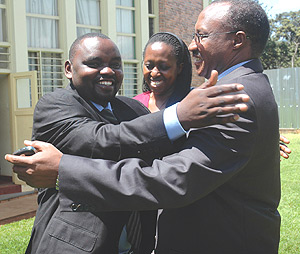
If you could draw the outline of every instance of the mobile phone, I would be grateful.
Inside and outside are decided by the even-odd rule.
[[[35,148],[31,146],[28,146],[24,147],[20,149],[19,149],[12,154],[15,155],[21,155],[23,154],[27,156],[30,156],[36,153],[37,152]]]

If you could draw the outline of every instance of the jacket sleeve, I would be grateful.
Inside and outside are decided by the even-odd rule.
[[[217,125],[192,131],[180,152],[165,157],[161,160],[155,160],[151,166],[140,159],[125,159],[119,162],[103,160],[95,160],[79,157],[63,155],[59,168],[60,182],[60,201],[65,210],[70,210],[73,203],[87,205],[98,211],[131,210],[142,210],[162,208],[166,209],[185,206],[210,193],[240,172],[248,162],[253,152],[256,127],[252,119],[240,118],[238,123],[221,126]]]
[[[145,115],[131,121],[123,122],[118,125],[109,124],[103,121],[89,106],[82,98],[75,98],[65,92],[48,94],[40,99],[35,109],[33,131],[33,139],[49,142],[65,153],[70,154],[93,158],[101,158],[113,160],[117,160],[128,157],[152,158],[165,153],[172,147],[168,137],[164,126],[162,112],[151,115]]]

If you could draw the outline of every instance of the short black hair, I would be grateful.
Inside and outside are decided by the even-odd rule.
[[[78,46],[83,39],[90,38],[94,38],[96,37],[104,39],[110,39],[109,37],[101,33],[87,33],[78,37],[72,44],[69,50],[69,60],[72,62],[73,59]]]
[[[228,27],[232,31],[244,31],[251,41],[252,53],[253,57],[259,57],[262,53],[266,45],[267,41],[269,37],[270,29],[268,18],[266,13],[259,3],[255,1],[251,0],[215,0],[211,5],[222,3],[228,3],[231,5],[228,11],[228,14],[224,20],[224,27]]]
[[[172,51],[176,57],[178,66],[184,64],[181,73],[177,77],[174,84],[175,88],[173,93],[170,97],[166,105],[166,107],[170,106],[177,102],[181,101],[189,92],[191,88],[192,70],[191,58],[190,53],[186,44],[179,37],[172,33],[166,32],[160,32],[151,36],[146,45],[143,54],[143,59],[145,56],[145,52],[148,46],[156,42],[162,42],[168,45],[172,46]],[[143,85],[143,92],[149,91],[151,90],[146,82],[144,80]]]

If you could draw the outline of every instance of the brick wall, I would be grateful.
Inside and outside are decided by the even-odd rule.
[[[202,9],[202,0],[159,0],[159,31],[164,32],[171,32],[183,39],[188,46],[192,39],[192,35],[194,32],[194,26],[197,20],[199,14]],[[193,73],[192,86],[197,86],[204,82],[204,78],[199,77],[196,73],[194,65],[193,66]]]

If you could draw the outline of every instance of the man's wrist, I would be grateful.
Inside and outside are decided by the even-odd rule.
[[[182,136],[186,134],[186,132],[183,128],[181,124],[178,119],[177,112],[177,107],[178,103],[175,104],[165,109],[163,113],[163,118],[165,126],[168,136],[171,141],[174,141]]]

